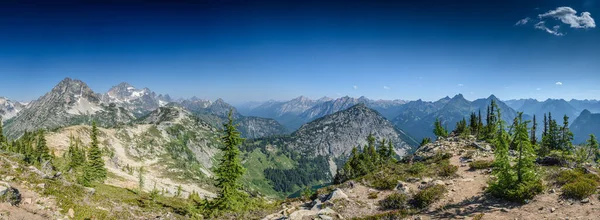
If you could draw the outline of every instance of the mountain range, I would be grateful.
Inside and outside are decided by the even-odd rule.
[[[475,112],[485,117],[488,105],[494,100],[500,108],[503,120],[511,122],[519,110],[525,112],[527,118],[549,111],[554,115],[566,114],[570,119],[576,143],[584,142],[591,133],[597,134],[600,129],[600,114],[589,110],[576,111],[581,108],[599,109],[595,100],[548,100],[541,102],[531,99],[501,101],[495,95],[470,101],[460,94],[435,101],[373,100],[363,97],[355,98],[347,96],[334,99],[325,97],[315,100],[303,96],[287,101],[271,101],[241,105],[236,108],[222,99],[206,100],[193,97],[189,99],[173,99],[168,95],[156,94],[147,88],[139,89],[127,83],[120,83],[105,93],[96,93],[81,80],[66,78],[37,100],[25,104],[0,97],[0,114],[3,118],[5,135],[13,139],[28,131],[46,128],[49,146],[59,154],[68,147],[69,135],[85,140],[89,133],[89,126],[93,120],[101,127],[101,143],[112,155],[107,163],[111,171],[126,181],[135,182],[135,176],[129,172],[123,172],[128,166],[148,166],[149,176],[162,187],[175,188],[174,182],[184,183],[186,192],[196,191],[210,197],[215,192],[208,183],[212,174],[211,168],[218,157],[220,129],[230,113],[243,137],[248,138],[241,147],[243,164],[249,170],[244,177],[245,183],[252,189],[270,196],[285,196],[307,185],[328,183],[335,174],[338,166],[342,165],[354,147],[364,146],[370,133],[379,141],[384,139],[392,143],[398,157],[413,152],[422,138],[433,137],[433,123],[438,117],[448,129],[452,130],[457,122]]]

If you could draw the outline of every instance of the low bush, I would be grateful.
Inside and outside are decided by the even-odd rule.
[[[458,169],[458,167],[454,165],[452,165],[448,162],[443,162],[445,163],[441,163],[438,171],[438,175],[443,177],[447,177],[454,176],[456,173]]]
[[[474,170],[483,169],[487,169],[492,167],[493,165],[493,161],[489,160],[477,160],[475,161],[474,161],[469,164],[470,168]]]
[[[598,182],[594,180],[587,178],[580,178],[574,181],[575,182],[565,184],[562,188],[563,197],[564,196],[568,198],[579,199],[583,199],[588,197],[595,193],[598,185]]]
[[[416,175],[423,173],[427,168],[424,164],[420,162],[415,162],[408,170],[407,168],[407,172],[411,174]]]
[[[420,208],[424,208],[441,199],[446,191],[446,187],[442,185],[433,185],[425,188],[418,192],[413,198],[415,207]]]
[[[379,192],[370,192],[368,195],[368,199],[377,199],[378,197]]]
[[[558,173],[556,177],[556,184],[561,185],[574,182],[583,174],[575,170],[563,170]]]
[[[403,219],[407,217],[409,213],[409,211],[404,209],[400,210],[396,210],[370,216],[360,218],[356,218],[354,219],[361,220],[392,220]]]
[[[389,195],[385,198],[379,201],[379,205],[380,205],[382,209],[386,210],[391,209],[402,209],[406,206],[408,199],[406,195],[401,193],[396,192]]]
[[[531,180],[533,181],[524,182],[517,184],[511,183],[508,185],[504,185],[497,182],[491,184],[487,190],[489,192],[496,197],[505,199],[510,201],[519,202],[524,202],[527,200],[533,199],[537,195],[544,191],[544,186],[541,180]]]
[[[391,175],[387,176],[382,176],[378,178],[375,178],[371,180],[370,185],[374,188],[380,190],[391,190],[395,188],[398,183],[399,177],[398,177],[394,175]]]

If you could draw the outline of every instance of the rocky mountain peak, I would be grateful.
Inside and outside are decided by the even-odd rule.
[[[323,117],[304,125],[292,134],[295,138],[295,145],[315,149],[307,149],[317,155],[329,155],[335,157],[346,155],[350,152],[353,146],[362,145],[366,144],[366,137],[371,133],[379,139],[384,138],[393,142],[398,154],[402,154],[412,151],[413,147],[417,145],[416,141],[395,127],[378,112],[367,107],[364,103],[359,103],[349,108]]]
[[[580,117],[583,116],[588,116],[592,114],[589,110],[585,109],[580,113]]]

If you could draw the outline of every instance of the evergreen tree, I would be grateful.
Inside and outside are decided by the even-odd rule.
[[[384,139],[383,138],[380,142],[378,147],[377,150],[379,160],[379,164],[382,164],[388,161],[391,156],[391,153],[387,151],[389,150],[386,145],[386,140]]]
[[[457,122],[456,127],[454,133],[457,135],[465,135],[468,131],[467,123],[464,117],[463,118],[461,121]]]
[[[420,142],[420,146],[424,146],[429,143],[431,143],[431,139],[429,137],[425,137],[424,139],[423,137],[421,144]]]
[[[224,124],[224,136],[220,138],[224,143],[221,148],[223,155],[215,171],[216,181],[216,185],[219,189],[218,196],[214,201],[214,206],[217,210],[230,211],[237,211],[242,209],[246,203],[247,194],[241,190],[241,185],[239,182],[245,171],[241,164],[239,156],[240,152],[238,146],[242,143],[244,139],[240,137],[241,133],[237,131],[236,126],[233,121],[232,114],[232,110],[230,110],[228,116],[228,122]]]
[[[523,112],[519,112],[517,117],[518,121],[515,133],[514,139],[517,145],[518,155],[516,167],[517,173],[517,182],[520,183],[532,180],[533,176],[535,176],[534,169],[535,158],[536,158],[533,147],[532,147],[527,128],[528,121],[523,121],[522,116]]]
[[[368,144],[366,150],[366,155],[368,167],[369,169],[373,169],[378,162],[379,159],[378,154],[376,150],[375,144],[376,140],[374,136],[371,134],[368,135],[367,140]]]
[[[90,138],[91,138],[91,145],[89,149],[88,156],[88,161],[85,172],[87,176],[86,178],[91,182],[98,182],[103,183],[106,178],[107,173],[104,162],[102,158],[102,153],[99,147],[98,137],[98,130],[94,121],[92,127]]]
[[[394,150],[393,143],[390,141],[388,141],[388,148],[387,152],[389,155],[387,156],[388,160],[393,162],[397,160],[395,158],[396,154]]]
[[[83,166],[86,162],[86,157],[85,152],[80,146],[80,139],[75,139],[72,135],[70,138],[70,143],[69,148],[67,153],[69,157],[70,161],[69,162],[69,167],[72,168],[78,168]]]
[[[440,137],[447,137],[448,135],[448,133],[446,129],[442,126],[442,122],[438,119],[440,118],[436,118],[436,121],[434,123],[434,128],[433,132],[439,140]]]
[[[3,129],[2,116],[0,116],[0,150],[4,150],[6,149],[7,141],[3,133]]]
[[[543,121],[544,125],[543,130],[542,137],[546,135],[547,135],[548,128],[548,124],[547,117],[546,113],[544,113],[544,117]]]
[[[37,139],[38,139],[35,153],[36,161],[40,163],[40,164],[51,159],[51,155],[49,153],[49,148],[48,148],[44,134],[44,130],[40,129],[38,132]]]
[[[533,119],[533,124],[531,130],[531,136],[530,140],[532,145],[536,145],[537,143],[537,139],[536,135],[537,125],[536,117],[534,114]]]
[[[476,116],[475,112],[472,112],[470,115],[469,122],[470,134],[475,135],[477,135],[478,127],[477,114]]]
[[[559,145],[561,150],[565,152],[571,152],[573,149],[572,140],[573,142],[573,134],[569,129],[569,124],[568,119],[570,118],[566,115],[564,115],[563,120],[563,126],[561,127]]]
[[[589,150],[588,150],[590,153],[590,157],[595,157],[594,161],[599,161],[600,157],[600,150],[598,142],[595,135],[594,134],[590,134],[590,138],[587,141],[586,145]]]
[[[141,194],[143,191],[144,186],[145,182],[144,177],[144,168],[145,167],[141,166],[138,171],[138,192]]]
[[[477,129],[477,137],[481,137],[480,136],[482,132],[483,127],[484,127],[483,125],[481,113],[481,108],[478,113],[478,119],[477,117],[478,122]]]
[[[510,164],[509,151],[509,140],[508,134],[505,130],[500,130],[498,135],[496,135],[493,141],[495,148],[494,154],[495,154],[493,174],[497,177],[497,181],[493,182],[490,186],[490,191],[495,195],[500,197],[504,194],[506,189],[509,189],[515,180],[515,176]]]

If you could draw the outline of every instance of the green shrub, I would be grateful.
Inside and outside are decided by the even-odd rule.
[[[579,199],[583,199],[588,197],[596,192],[596,189],[598,185],[598,182],[594,180],[586,178],[580,178],[574,182],[565,184],[562,188],[563,197],[564,196],[568,198]]]
[[[404,219],[409,213],[407,210],[403,209],[399,210],[395,210],[383,213],[365,217],[359,218],[355,218],[358,220],[391,220]]]
[[[420,162],[416,162],[408,169],[407,170],[408,173],[416,175],[423,173],[427,168],[424,164]]]
[[[532,199],[537,195],[543,192],[544,188],[543,184],[541,180],[536,181],[524,182],[520,184],[513,190],[509,194],[509,199],[513,201],[518,201],[518,202]]]
[[[428,162],[433,163],[437,163],[437,162],[450,159],[452,156],[452,154],[447,152],[437,152],[436,154],[427,159]]]
[[[418,208],[424,208],[439,200],[443,197],[446,190],[445,186],[441,185],[433,185],[425,188],[417,193],[414,197],[414,205]]]
[[[579,172],[575,170],[563,170],[558,173],[556,177],[556,183],[559,185],[563,185],[569,183],[575,182],[582,174]]]
[[[454,176],[456,173],[459,167],[449,164],[449,162],[443,162],[445,163],[441,163],[438,171],[438,175],[443,177],[447,177]]]
[[[405,207],[408,199],[406,195],[401,193],[396,192],[389,195],[385,198],[384,199],[379,201],[379,205],[380,205],[382,209],[386,210],[391,209],[401,209]]]
[[[534,180],[532,181],[524,182],[517,184],[511,183],[508,185],[503,185],[497,182],[491,184],[487,191],[491,193],[493,196],[511,201],[518,202],[524,202],[527,200],[533,199],[537,195],[544,191],[544,186],[541,180]]]
[[[377,199],[378,197],[379,192],[369,192],[368,197],[368,199]]]
[[[487,169],[492,167],[493,165],[493,161],[489,160],[477,160],[475,161],[474,161],[469,164],[470,168],[474,170],[481,169]]]
[[[378,178],[374,178],[370,183],[371,186],[376,189],[381,190],[391,190],[395,188],[398,183],[399,177],[398,177],[394,175],[390,175],[386,176],[382,176]]]

